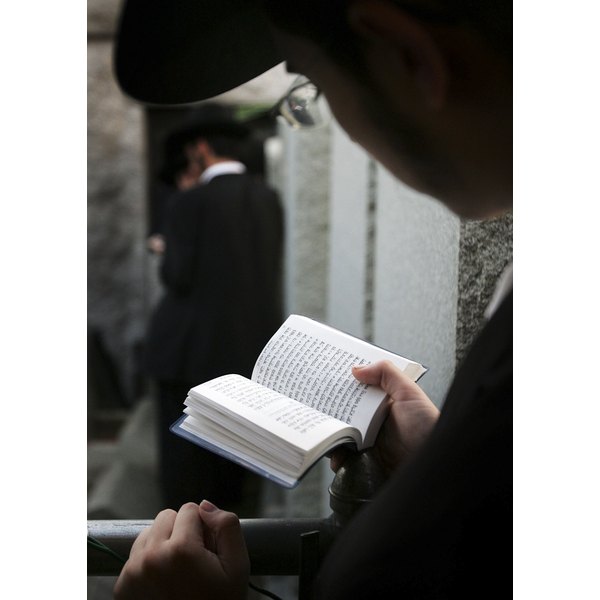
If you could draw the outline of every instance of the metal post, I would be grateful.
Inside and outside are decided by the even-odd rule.
[[[377,491],[383,484],[386,478],[385,474],[373,454],[372,450],[366,450],[349,456],[337,473],[329,489],[330,499],[330,506],[333,511],[333,518],[337,527],[345,526],[360,508],[369,503]]]
[[[322,550],[320,536],[319,530],[301,534],[300,539],[300,566],[298,586],[298,600],[307,600],[312,597],[312,587],[320,566],[322,555]]]

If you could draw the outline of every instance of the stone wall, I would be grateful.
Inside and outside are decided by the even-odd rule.
[[[436,404],[441,405],[458,363],[483,324],[483,314],[492,293],[496,279],[512,256],[512,215],[491,222],[461,221],[437,200],[414,191],[395,179],[383,168],[375,162],[338,127],[332,128],[331,214],[331,233],[329,251],[329,293],[327,319],[333,325],[423,363],[430,369],[420,383]]]
[[[97,344],[102,344],[115,368],[124,402],[133,401],[133,377],[135,370],[134,348],[144,330],[146,252],[144,246],[145,188],[143,133],[143,113],[141,107],[126,99],[115,84],[112,68],[112,44],[118,5],[116,1],[97,0],[88,4],[88,274],[88,326]]]

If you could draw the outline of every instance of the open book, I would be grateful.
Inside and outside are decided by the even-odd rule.
[[[266,345],[255,364],[251,380],[236,374],[222,376],[192,388],[185,401],[184,415],[170,428],[174,433],[248,468],[286,487],[294,487],[309,468],[331,449],[342,444],[352,443],[359,450],[372,446],[387,414],[386,395],[381,388],[359,383],[350,372],[353,365],[362,365],[388,358],[415,382],[427,369],[421,365],[347,334],[303,316],[291,315]]]

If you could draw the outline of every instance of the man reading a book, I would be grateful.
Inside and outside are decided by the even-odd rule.
[[[191,0],[174,3],[178,8],[154,7],[140,0],[126,1],[117,53],[117,75],[126,92],[141,100],[160,104],[201,100],[243,83],[284,59],[289,69],[310,79],[302,104],[289,95],[279,106],[297,127],[314,122],[311,103],[324,93],[337,120],[349,135],[402,181],[441,200],[460,217],[491,218],[512,209],[512,4],[504,0],[298,0]],[[376,451],[390,475],[387,484],[341,533],[325,559],[313,593],[317,598],[469,598],[489,594],[509,598],[512,590],[512,293],[506,277],[485,327],[457,373],[440,414],[420,388],[389,363],[376,363],[353,372],[360,381],[380,385],[392,399],[391,412],[376,442]],[[237,518],[205,501],[160,513],[153,526],[141,533],[115,587],[116,598],[244,598],[247,588],[248,560]],[[337,454],[332,464],[336,468],[344,458]]]

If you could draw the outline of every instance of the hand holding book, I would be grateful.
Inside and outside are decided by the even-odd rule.
[[[334,447],[349,443],[360,449],[372,446],[389,409],[386,392],[381,387],[356,380],[352,374],[352,365],[364,365],[381,360],[389,360],[413,382],[427,370],[419,364],[305,317],[291,315],[264,348],[256,363],[251,380],[235,375],[226,375],[192,388],[185,402],[184,416],[173,425],[172,430],[189,440],[224,456],[287,487],[293,487],[307,470],[322,456]]]
[[[390,411],[381,428],[373,449],[376,458],[386,472],[390,473],[410,454],[417,450],[429,435],[439,417],[439,410],[419,386],[408,377],[390,361],[381,361],[366,366],[353,368],[353,375],[362,383],[379,386],[387,393]],[[343,464],[348,454],[344,446],[333,450],[330,456],[332,470],[336,472]]]

